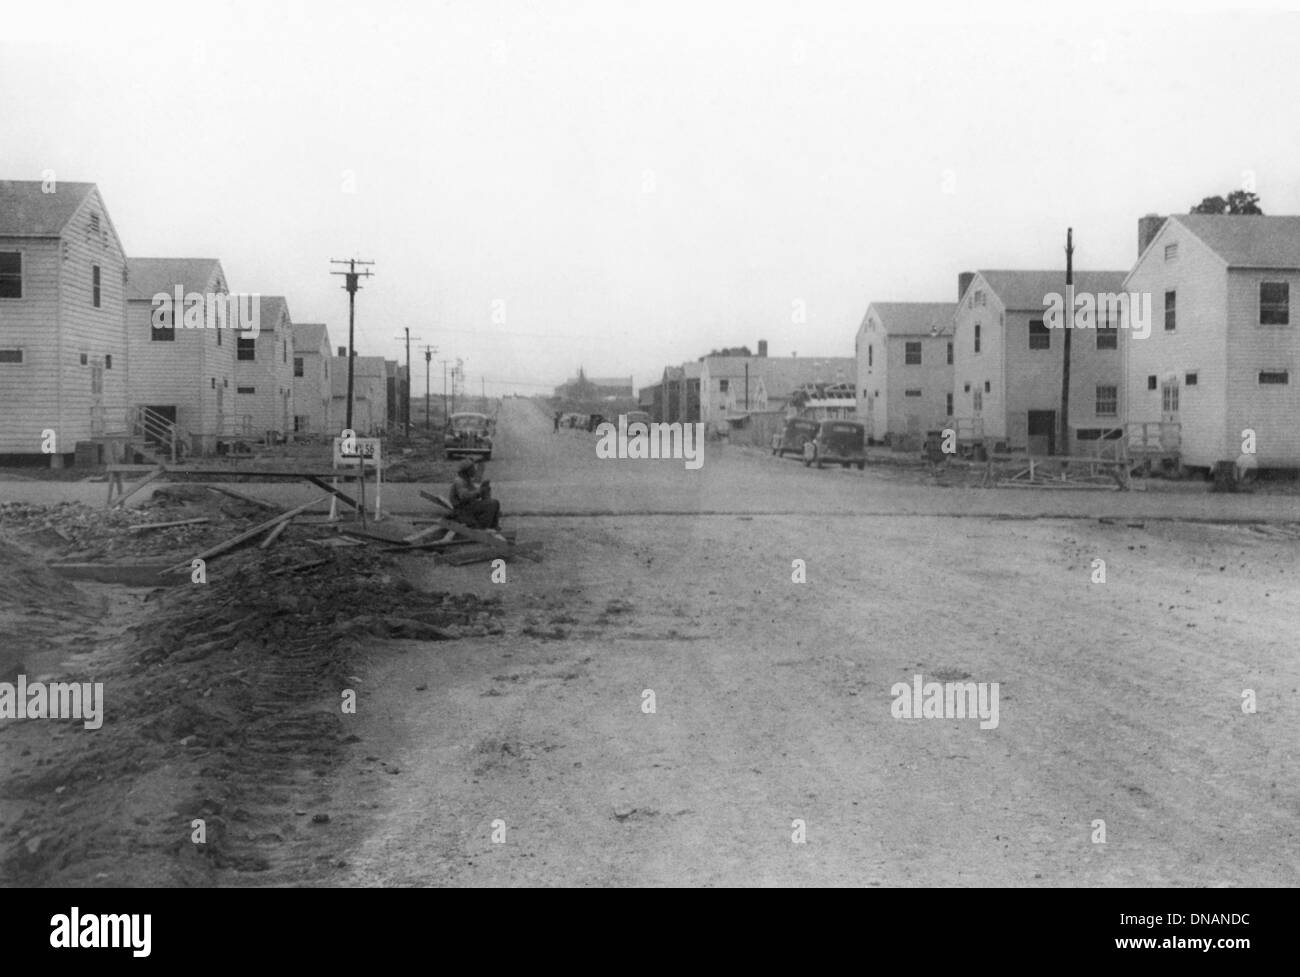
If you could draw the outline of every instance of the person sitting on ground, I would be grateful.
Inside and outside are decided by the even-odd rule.
[[[450,488],[450,499],[453,509],[452,519],[470,528],[499,531],[500,503],[491,497],[489,480],[476,481],[477,463],[471,459],[465,459],[457,469],[458,473]]]

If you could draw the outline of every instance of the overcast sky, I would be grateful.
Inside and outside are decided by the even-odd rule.
[[[6,8],[0,32],[0,178],[95,181],[130,256],[220,257],[233,290],[286,295],[295,321],[326,321],[334,346],[347,341],[347,295],[328,274],[330,257],[373,258],[376,275],[358,297],[357,350],[399,359],[402,326],[464,365],[474,391],[539,393],[576,372],[654,382],[663,368],[720,347],[768,341],[771,355],[852,355],[854,334],[869,301],[954,300],[961,269],[1062,266],[1065,227],[1074,226],[1078,269],[1127,269],[1135,258],[1137,217],[1175,211],[1253,180],[1266,214],[1300,214],[1300,18],[1296,14],[1072,5],[1075,13],[983,4],[878,11],[876,3],[412,3],[156,3],[39,3]]]

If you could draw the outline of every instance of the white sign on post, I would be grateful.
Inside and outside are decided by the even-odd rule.
[[[364,481],[366,468],[373,467],[375,471],[375,519],[381,518],[382,463],[380,438],[334,437],[333,442],[333,468],[363,466],[359,474]],[[331,519],[335,517],[337,499],[333,499],[331,506]]]

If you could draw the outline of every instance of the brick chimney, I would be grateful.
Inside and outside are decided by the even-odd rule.
[[[975,272],[967,272],[959,273],[958,280],[958,301],[960,302],[975,277]]]
[[[1149,214],[1138,219],[1138,252],[1139,258],[1166,222],[1166,218],[1155,214]]]
[[[766,340],[758,340],[758,348],[757,357],[767,357],[768,353],[768,345]]]

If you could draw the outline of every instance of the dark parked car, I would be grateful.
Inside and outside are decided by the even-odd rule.
[[[804,466],[815,463],[819,469],[826,463],[838,463],[846,468],[855,463],[860,471],[866,467],[864,424],[843,420],[824,420],[819,424],[815,437],[804,445]]]
[[[486,460],[491,458],[493,444],[490,419],[485,414],[464,412],[451,414],[444,434],[444,451],[447,458],[470,455],[478,456]]]
[[[804,452],[804,444],[815,439],[819,425],[816,420],[805,418],[792,418],[787,421],[783,432],[773,436],[772,453],[782,458],[788,452],[802,457]]]

